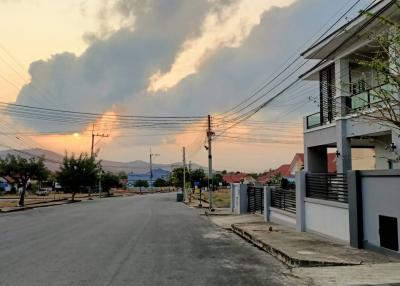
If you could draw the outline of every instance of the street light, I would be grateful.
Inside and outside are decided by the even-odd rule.
[[[153,157],[157,157],[161,155],[160,154],[152,153],[150,148],[150,186],[153,190],[153,178],[152,163],[152,159]]]

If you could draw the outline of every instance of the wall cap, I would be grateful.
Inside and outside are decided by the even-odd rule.
[[[371,170],[359,171],[361,177],[400,177],[400,170],[393,169],[391,170]]]
[[[273,207],[269,207],[270,212],[272,211],[278,213],[292,218],[296,218],[296,214],[289,212],[288,212],[284,210]]]
[[[323,200],[319,199],[311,198],[306,197],[304,200],[305,200],[305,202],[313,203],[315,204],[324,205],[332,207],[347,209],[349,208],[348,204],[346,203],[337,202],[333,201]]]

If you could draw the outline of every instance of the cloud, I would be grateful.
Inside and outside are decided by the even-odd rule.
[[[262,83],[275,71],[280,69],[285,60],[291,55],[325,23],[347,0],[330,1],[310,0],[297,1],[288,7],[289,1],[226,1],[187,0],[149,1],[143,13],[139,0],[113,1],[113,7],[121,17],[135,16],[134,29],[123,28],[113,32],[107,38],[95,40],[82,55],[78,56],[68,53],[57,54],[49,59],[33,62],[30,67],[32,81],[23,88],[17,99],[18,104],[104,113],[116,106],[119,113],[142,115],[203,115],[221,112],[236,104]],[[106,158],[118,160],[137,159],[147,159],[148,146],[158,147],[164,161],[176,161],[181,148],[175,145],[189,142],[189,136],[180,141],[179,136],[164,136],[142,137],[138,136],[114,138],[100,152]],[[289,160],[293,151],[302,151],[302,146],[293,146],[280,152],[261,147],[249,150],[248,146],[229,146],[224,143],[217,143],[216,167],[223,168],[252,169],[267,169],[277,163]],[[312,105],[298,106],[294,103],[307,99],[308,93],[299,94],[297,90],[280,100],[286,107],[269,107],[257,115],[257,119],[274,119],[280,121],[299,119],[303,114],[318,108]],[[78,129],[85,130],[86,125],[16,119],[27,128],[40,131]],[[165,91],[148,92],[150,78],[160,71],[164,71],[159,75],[175,74],[173,78],[181,78]],[[196,72],[189,75],[182,73],[176,76],[174,66],[180,63],[179,59],[185,52],[189,69]],[[244,154],[239,160],[232,161],[232,154]],[[193,158],[201,162],[206,161],[206,156]],[[132,135],[144,133],[130,129]],[[190,50],[194,58],[187,56]],[[248,7],[250,2],[255,7]],[[295,112],[287,113],[294,108]]]
[[[238,48],[250,33],[253,27],[259,24],[262,16],[265,11],[274,7],[284,7],[292,4],[295,0],[272,0],[268,1],[262,0],[254,0],[252,1],[243,0],[236,1],[222,9],[213,9],[206,17],[202,25],[201,33],[198,37],[186,40],[172,65],[170,70],[163,74],[160,70],[151,76],[149,85],[147,91],[154,92],[160,90],[165,91],[179,83],[181,80],[190,75],[196,73],[202,63],[211,55],[216,52],[221,48],[227,47]]]

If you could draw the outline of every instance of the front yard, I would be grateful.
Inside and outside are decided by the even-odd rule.
[[[228,189],[221,189],[213,192],[213,201],[214,205],[213,206],[217,208],[229,208],[230,206],[230,190]],[[207,192],[202,192],[202,200],[208,202],[209,197],[209,193]],[[199,195],[197,192],[195,195],[196,200],[197,199],[199,199]]]

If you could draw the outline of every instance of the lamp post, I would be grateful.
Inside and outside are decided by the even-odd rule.
[[[153,157],[157,157],[161,155],[160,154],[156,154],[151,152],[151,147],[150,149],[150,186],[152,190],[153,188],[153,176],[152,163],[152,159]]]

